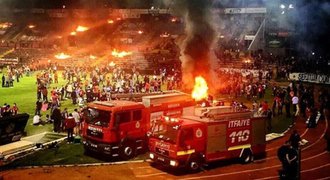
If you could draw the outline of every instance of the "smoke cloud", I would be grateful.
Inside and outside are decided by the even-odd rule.
[[[180,46],[181,50],[181,55],[183,79],[183,86],[186,90],[190,90],[193,88],[194,80],[195,76],[201,76],[205,78],[209,86],[212,89],[212,60],[211,50],[214,42],[215,36],[215,31],[212,26],[211,22],[212,22],[211,10],[212,0],[191,0],[169,1],[164,0],[165,4],[170,5],[176,14],[180,16],[185,18],[185,27],[186,37],[184,41]]]

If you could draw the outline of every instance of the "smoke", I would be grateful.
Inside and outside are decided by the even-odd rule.
[[[174,14],[175,13],[185,19],[185,27],[186,37],[182,44],[180,45],[181,51],[182,70],[183,86],[186,90],[190,90],[193,88],[194,80],[195,76],[201,76],[205,78],[209,86],[212,89],[212,60],[211,50],[214,42],[215,36],[215,31],[212,26],[211,8],[212,2],[211,0],[187,0],[173,1],[165,0],[164,3],[174,10]]]
[[[299,46],[300,50],[305,52],[318,51],[321,53],[329,53],[329,45],[330,45],[329,41],[324,40],[329,38],[329,31],[330,27],[328,23],[330,19],[330,3],[325,1],[319,0],[314,0],[312,1],[299,1],[297,4],[297,12],[295,18],[297,33],[297,39],[299,42]]]

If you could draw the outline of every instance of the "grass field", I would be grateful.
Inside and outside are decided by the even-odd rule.
[[[26,126],[25,130],[28,136],[47,131],[52,131],[53,129],[52,124],[47,124],[43,126],[32,126],[32,119],[34,115],[35,111],[35,104],[37,99],[37,95],[36,72],[31,76],[25,76],[21,78],[19,82],[14,81],[14,87],[0,87],[0,104],[1,106],[5,103],[12,105],[16,103],[19,109],[19,113],[28,113],[30,116],[29,120]],[[64,109],[64,106],[68,108],[69,112],[72,112],[75,107],[69,100],[61,102],[61,109]],[[61,78],[59,78],[59,84],[51,84],[50,87],[57,87],[65,84],[65,81]],[[49,110],[44,112],[41,112],[43,121],[45,118],[45,114],[49,114]],[[48,99],[49,97],[51,95],[48,95]]]
[[[32,119],[35,110],[36,94],[37,85],[36,84],[35,72],[34,75],[29,77],[23,77],[19,83],[15,82],[14,87],[8,88],[0,88],[0,106],[7,102],[11,105],[16,102],[19,108],[19,112],[25,112],[31,115],[27,125],[25,129],[28,136],[47,131],[52,131],[53,127],[51,123],[44,126],[32,126]],[[104,158],[96,158],[85,156],[83,152],[83,148],[82,144],[71,144],[61,143],[58,148],[49,149],[43,150],[19,160],[9,165],[9,168],[13,168],[19,166],[42,165],[67,164],[96,163],[99,162],[105,162]],[[273,128],[272,132],[282,132],[287,129],[291,121],[283,115],[273,117]],[[75,107],[70,100],[62,101],[61,108],[67,107],[70,113]],[[258,100],[267,100],[268,102],[272,102],[272,96],[270,90],[267,90],[266,93],[265,98]],[[251,107],[252,101],[248,101],[245,97],[242,97],[237,100]],[[61,78],[59,78],[59,84],[52,84],[51,87],[63,85],[66,82]],[[233,99],[225,95],[217,98],[223,98],[228,101]],[[145,155],[140,156],[136,159],[143,159]],[[42,113],[44,118],[48,111]]]

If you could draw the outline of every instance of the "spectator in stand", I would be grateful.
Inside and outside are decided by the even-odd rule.
[[[62,118],[60,109],[56,106],[52,112],[51,117],[51,119],[55,120],[53,122],[54,128],[54,132],[60,132],[61,130],[61,120]]]
[[[76,125],[74,129],[74,134],[77,136],[81,135],[80,134],[80,116],[77,109],[74,109],[73,113],[72,111],[72,115],[75,121]]]
[[[265,101],[261,104],[262,112],[262,114],[265,115],[267,115],[267,112],[269,108],[268,103],[269,102]]]
[[[73,130],[76,125],[75,121],[71,113],[70,113],[68,117],[66,118],[64,122],[65,124],[65,128],[67,131],[67,141],[68,143],[72,143],[74,139],[73,134]]]
[[[61,112],[61,130],[64,131],[65,129],[65,118],[66,120],[69,114],[68,113],[67,108],[63,108],[65,109]]]
[[[12,115],[10,107],[10,105],[5,103],[3,107],[1,109],[1,116],[4,117],[8,117]]]
[[[270,133],[272,129],[272,120],[273,114],[271,109],[269,108],[267,111],[267,115],[266,113],[267,119],[267,128]]]
[[[290,97],[290,96],[289,92],[291,92],[287,90],[289,90],[289,87],[288,87],[286,92],[285,93],[284,101],[286,113],[286,117],[289,118],[291,117],[291,113],[290,108],[291,110],[290,106],[291,106],[290,100],[291,102]]]
[[[294,113],[293,116],[295,117],[299,115],[299,110],[300,112],[299,105],[299,98],[294,94],[292,94],[292,98],[293,112]]]
[[[297,151],[299,147],[299,143],[301,140],[301,138],[297,131],[298,130],[294,130],[292,134],[291,135],[289,140],[293,148],[295,148]]]
[[[5,87],[5,83],[6,79],[4,73],[2,76],[2,87]]]
[[[16,103],[15,102],[11,110],[12,114],[13,115],[17,115],[18,113],[19,108],[18,108]]]
[[[33,125],[35,126],[44,125],[45,123],[46,122],[42,121],[40,115],[36,114],[35,116],[34,114],[33,121]]]
[[[42,101],[41,100],[37,100],[36,103],[35,115],[41,115],[41,112],[40,114],[42,107]]]

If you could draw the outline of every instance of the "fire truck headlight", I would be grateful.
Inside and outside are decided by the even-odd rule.
[[[178,166],[178,162],[174,160],[170,160],[170,165],[174,167]]]
[[[149,154],[150,159],[154,159],[154,154],[152,153]]]

